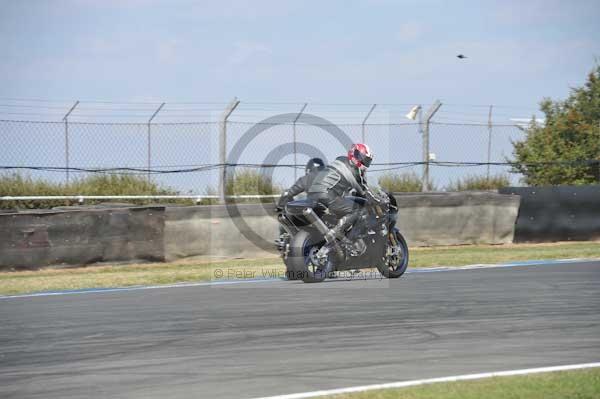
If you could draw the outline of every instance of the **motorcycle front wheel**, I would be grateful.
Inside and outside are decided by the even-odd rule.
[[[408,266],[409,260],[409,253],[406,241],[398,229],[393,229],[389,234],[394,236],[389,236],[385,255],[383,261],[377,267],[381,274],[388,278],[398,278],[404,274]]]

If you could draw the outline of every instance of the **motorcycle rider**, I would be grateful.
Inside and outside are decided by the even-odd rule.
[[[314,181],[308,190],[308,198],[323,203],[338,219],[336,226],[328,232],[325,238],[329,242],[333,242],[337,239],[345,243],[349,241],[346,237],[346,231],[356,222],[360,215],[354,201],[349,201],[344,198],[353,189],[358,196],[367,196],[368,190],[366,183],[366,170],[371,164],[373,156],[368,146],[362,143],[356,143],[351,146],[346,156],[340,156],[317,175]]]
[[[325,170],[325,164],[323,160],[315,157],[310,159],[307,163],[305,169],[305,175],[299,178],[289,189],[282,193],[275,210],[279,212],[285,208],[285,206],[289,201],[293,200],[295,196],[307,191],[312,184],[319,172]]]

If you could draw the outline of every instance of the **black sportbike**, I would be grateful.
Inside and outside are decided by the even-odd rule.
[[[280,237],[275,241],[286,266],[286,277],[291,280],[301,279],[305,282],[320,282],[337,271],[352,270],[376,267],[382,275],[388,278],[397,278],[403,275],[408,265],[409,255],[406,241],[396,226],[398,209],[396,200],[392,194],[381,192],[376,195],[369,191],[367,198],[352,196],[345,197],[345,201],[352,201],[355,205],[356,212],[360,212],[360,217],[347,234],[348,241],[342,242],[335,240],[328,242],[325,234],[336,224],[337,220],[322,203],[307,199],[288,202],[283,211],[277,217],[282,227]]]

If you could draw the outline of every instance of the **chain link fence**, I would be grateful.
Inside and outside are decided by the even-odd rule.
[[[227,157],[224,163],[219,156],[219,137],[224,122],[156,123],[109,123],[0,121],[1,159],[0,165],[4,171],[25,173],[33,178],[65,183],[94,173],[139,175],[182,194],[196,195],[215,194],[219,183],[219,170],[227,164],[229,176],[239,170],[253,168],[272,177],[272,181],[279,187],[286,187],[303,174],[303,166],[309,158],[317,156],[328,162],[346,153],[349,143],[365,140],[376,157],[369,171],[369,182],[377,182],[382,175],[393,173],[410,173],[420,178],[423,166],[422,127],[419,123],[334,124],[313,115],[304,115],[295,122],[286,119],[254,123],[238,121],[225,122]],[[493,176],[500,174],[508,175],[512,184],[519,184],[519,175],[510,174],[510,166],[505,164],[512,154],[512,142],[524,139],[523,129],[513,125],[434,123],[430,124],[430,174],[434,189],[445,190],[455,182],[467,176]]]

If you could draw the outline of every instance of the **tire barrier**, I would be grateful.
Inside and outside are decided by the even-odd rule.
[[[584,186],[527,187],[511,187],[498,190],[502,194],[520,195],[521,202],[515,230],[515,243],[530,242],[583,241],[600,239],[600,185]]]

